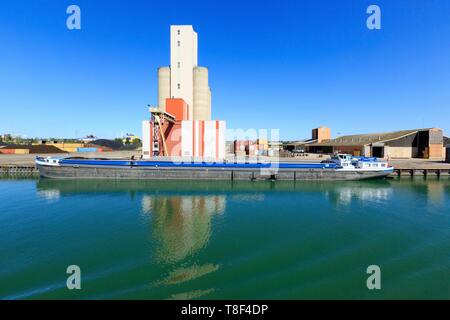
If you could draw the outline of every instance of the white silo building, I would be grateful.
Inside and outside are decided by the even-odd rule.
[[[211,120],[211,92],[208,81],[208,69],[204,67],[198,67],[198,47],[197,34],[191,25],[172,25],[170,28],[170,67],[162,67],[158,69],[158,108],[165,110],[165,99],[170,98],[181,98],[188,104],[189,110],[189,120]]]
[[[142,122],[142,158],[147,159],[163,156],[167,157],[178,157],[200,158],[204,161],[225,159],[226,122],[222,120],[211,120],[211,93],[207,68],[198,66],[197,49],[197,34],[190,25],[172,25],[170,29],[170,67],[158,67],[158,104],[157,108],[150,107],[151,118]]]

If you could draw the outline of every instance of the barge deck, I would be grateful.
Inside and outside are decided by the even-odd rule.
[[[367,169],[343,167],[334,162],[318,163],[285,163],[281,162],[271,163],[241,163],[219,162],[181,162],[159,161],[126,160],[90,159],[68,158],[36,158],[36,164],[42,177],[57,179],[142,179],[165,180],[297,180],[360,180],[387,177],[392,171],[392,167],[381,167]]]

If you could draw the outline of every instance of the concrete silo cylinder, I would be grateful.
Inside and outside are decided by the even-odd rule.
[[[170,98],[170,67],[160,67],[158,70],[158,107],[162,109],[163,110],[165,110],[165,99]]]
[[[193,78],[194,76],[193,83],[194,89],[193,102],[193,116],[194,120],[211,120],[211,95],[209,86],[208,81],[208,69],[204,67],[194,67]]]

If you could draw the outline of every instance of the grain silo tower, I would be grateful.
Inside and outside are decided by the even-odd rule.
[[[142,158],[147,159],[158,156],[195,157],[201,157],[207,159],[225,159],[226,122],[222,120],[211,120],[211,90],[209,86],[209,73],[207,68],[198,66],[198,41],[197,34],[191,25],[171,25],[170,30],[170,66],[160,67],[158,71],[158,106],[149,108],[152,118],[142,121]]]
[[[204,67],[196,67],[193,71],[193,90],[194,88],[193,97],[194,108],[193,120],[211,120],[211,93],[208,82],[208,69]]]
[[[170,92],[171,83],[170,78],[171,72],[170,67],[161,67],[159,68],[158,69],[158,107],[163,110],[165,111],[165,109],[166,99],[171,97]]]
[[[165,98],[181,98],[188,104],[189,110],[189,120],[211,120],[211,93],[208,82],[208,68],[197,66],[198,60],[198,41],[197,34],[191,25],[172,25],[170,28],[170,67],[160,68],[158,74],[159,87],[158,92],[159,107],[164,110],[165,102]]]

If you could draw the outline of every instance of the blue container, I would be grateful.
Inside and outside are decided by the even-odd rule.
[[[97,148],[89,147],[79,147],[81,148],[77,148],[77,152],[97,152]]]

